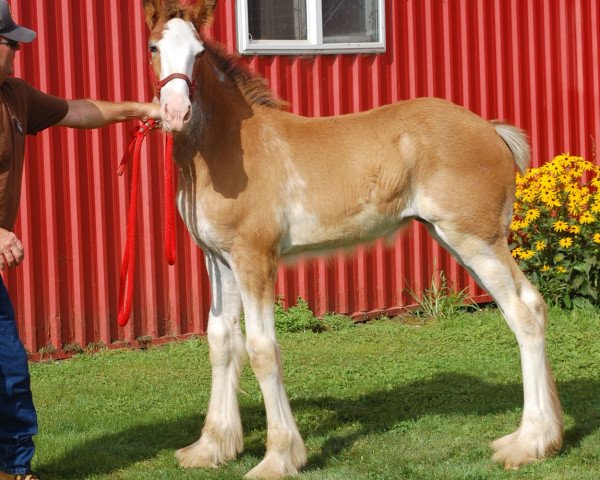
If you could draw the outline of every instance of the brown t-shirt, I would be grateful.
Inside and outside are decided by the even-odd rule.
[[[38,132],[61,121],[67,113],[68,109],[67,101],[44,93],[32,87],[22,80],[14,78],[8,78],[0,86],[0,227],[12,231],[17,214],[20,197],[26,134],[34,135]]]

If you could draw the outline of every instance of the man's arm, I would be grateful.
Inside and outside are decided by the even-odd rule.
[[[144,120],[148,118],[160,118],[160,105],[154,103],[120,102],[115,103],[96,100],[67,100],[69,109],[66,115],[57,125],[61,126],[84,129],[104,127],[106,125],[131,119],[139,119]]]

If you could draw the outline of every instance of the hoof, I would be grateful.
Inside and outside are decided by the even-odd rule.
[[[175,454],[177,460],[182,468],[214,468],[219,467],[218,456],[212,452],[204,451],[198,447],[199,441],[189,446],[178,450],[177,450]]]
[[[236,458],[237,454],[242,451],[243,445],[241,434],[217,437],[205,431],[199,440],[192,444],[176,451],[175,455],[181,467],[186,468],[215,468],[227,462]]]
[[[297,475],[298,471],[292,462],[290,458],[280,454],[267,454],[267,456],[254,468],[246,474],[244,478],[255,479],[274,480]]]
[[[561,448],[562,440],[562,436],[560,430],[553,435],[546,435],[534,434],[534,432],[524,432],[521,428],[516,431],[498,439],[490,445],[495,452],[493,456],[493,461],[503,464],[506,469],[517,469],[521,466],[542,460],[552,455]]]

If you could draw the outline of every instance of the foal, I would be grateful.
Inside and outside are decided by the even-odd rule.
[[[174,134],[176,161],[180,171],[176,205],[194,240],[204,250],[211,283],[211,307],[207,331],[212,369],[212,389],[204,428],[200,440],[176,453],[183,467],[215,467],[236,457],[244,445],[237,395],[241,367],[246,351],[263,394],[267,417],[267,446],[265,458],[246,476],[258,478],[280,478],[295,474],[306,462],[305,447],[294,420],[284,387],[280,353],[274,330],[274,287],[278,262],[282,257],[330,250],[388,235],[413,219],[418,219],[494,298],[516,336],[521,354],[524,395],[523,419],[517,431],[494,442],[495,460],[512,468],[553,454],[562,444],[561,408],[545,351],[546,305],[512,259],[506,240],[513,208],[515,165],[522,173],[530,162],[530,149],[522,132],[511,125],[486,121],[449,101],[430,98],[415,99],[361,113],[328,118],[305,118],[284,112],[262,82],[196,33],[212,15],[216,0],[198,0],[193,6],[182,6],[178,0],[144,0],[145,12],[151,33],[149,46],[154,70],[163,85],[160,94],[164,128]],[[241,331],[239,322],[242,306],[245,314],[246,340]]]

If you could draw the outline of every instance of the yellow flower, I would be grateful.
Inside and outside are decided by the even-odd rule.
[[[585,210],[586,205],[585,202],[582,206],[579,202],[574,202],[570,201],[568,205],[568,211],[571,216],[576,216]]]
[[[592,162],[582,159],[584,158],[579,157],[578,161],[580,165],[580,168],[584,171],[595,171],[595,165],[591,163]]]
[[[589,212],[585,212],[580,216],[579,221],[582,224],[587,224],[592,223],[595,221],[595,217]]]
[[[519,255],[520,259],[527,260],[532,258],[535,254],[536,253],[532,250],[527,250],[525,251],[519,252]]]
[[[540,213],[539,209],[534,208],[527,211],[525,219],[528,221],[536,220],[536,219],[540,217]]]
[[[526,179],[530,179],[534,178],[537,174],[537,169],[530,169],[526,171],[525,176]]]
[[[542,187],[547,188],[552,188],[556,186],[556,179],[553,177],[549,175],[542,175],[539,180],[539,183]]]
[[[521,226],[521,221],[517,220],[513,220],[509,228],[511,229],[509,230],[516,232],[520,230]]]
[[[557,266],[556,269],[557,272],[561,273],[565,273],[567,270],[563,267],[561,266]]]
[[[515,197],[518,201],[519,200],[523,197],[523,193],[522,190],[518,189],[517,190],[515,193]],[[516,211],[519,204],[515,202],[515,204],[514,206]]]
[[[528,203],[532,202],[535,198],[535,193],[536,192],[527,190],[528,191],[523,191],[522,195],[522,199],[523,201]]]
[[[577,178],[581,177],[581,175],[583,172],[577,169],[574,169],[569,171],[569,176],[573,177],[574,179]]]
[[[567,231],[567,230],[569,226],[567,223],[561,220],[557,220],[553,225],[553,230],[557,232],[560,232]]]
[[[559,182],[564,185],[569,185],[570,183],[570,178],[566,175],[562,174],[564,175],[560,175],[557,177]]]
[[[541,251],[545,249],[546,247],[546,243],[543,241],[536,241],[535,244],[535,248],[537,251]]]
[[[569,248],[571,247],[573,243],[573,239],[570,237],[566,237],[561,239],[560,238],[559,245],[564,248]]]
[[[550,270],[550,267],[548,265],[544,265],[541,269],[542,272],[546,272]]]
[[[561,206],[561,202],[557,199],[553,191],[550,193],[542,193],[540,196],[541,201],[547,205],[548,207],[552,207],[556,206],[557,207]]]
[[[557,157],[553,161],[546,164],[545,167],[548,171],[555,173],[558,173],[563,168],[561,164],[561,158]]]
[[[595,233],[593,237],[593,242],[596,243],[600,244],[600,233]]]
[[[569,227],[569,232],[574,234],[578,234],[581,232],[581,228],[577,225],[573,225]]]
[[[524,250],[520,247],[516,247],[516,248],[512,250],[511,255],[512,253],[513,258],[517,258],[517,256],[521,256],[520,255],[523,251]]]

